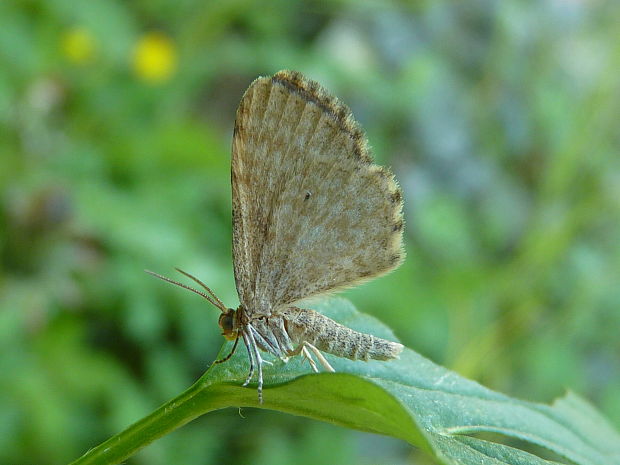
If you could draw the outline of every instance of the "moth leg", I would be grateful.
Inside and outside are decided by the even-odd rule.
[[[246,348],[248,352],[248,356],[250,364],[250,368],[249,373],[245,381],[242,386],[247,386],[251,380],[255,371],[254,358],[253,350],[252,346],[252,342],[245,331],[243,331],[242,334]]]
[[[252,350],[257,364],[258,378],[258,388],[257,386],[259,404],[260,402],[262,405],[263,399],[262,393],[263,385],[263,374],[262,367],[263,361],[261,356],[257,345],[251,330],[253,329],[250,325],[250,331],[247,332],[248,338],[250,341]]]
[[[257,346],[259,346],[264,350],[278,355],[281,353],[281,349],[277,345],[277,341],[273,340],[273,338],[264,337],[263,334],[252,325],[248,324],[249,331]]]
[[[301,354],[304,358],[310,364],[312,369],[315,373],[319,373],[317,366],[310,353],[306,347],[305,342],[301,342],[294,350],[288,352],[290,357],[295,356]],[[288,362],[288,356],[286,360]]]
[[[311,366],[312,370],[316,373],[320,372],[319,371],[317,366],[311,355],[306,347],[302,344],[301,346],[300,344],[301,349],[301,353],[306,360],[308,361]]]
[[[331,365],[326,359],[320,351],[320,350],[310,343],[306,341],[304,341],[295,349],[288,354],[291,356],[302,354],[304,357],[310,364],[314,372],[318,373],[318,369],[310,353],[312,351],[326,371],[331,372],[335,372],[334,368]]]
[[[279,347],[279,352],[277,355],[286,363],[288,360],[288,354],[292,351],[294,347],[286,328],[284,324],[284,318],[277,317],[272,319],[271,331],[274,337],[275,341]]]
[[[267,348],[278,355],[282,351],[275,347],[266,339],[252,326],[248,324],[249,331],[254,342],[254,344],[257,348],[256,352],[260,361],[259,365],[263,363],[272,366],[273,364],[272,362],[262,359],[258,350],[258,344],[262,344],[263,348]],[[258,341],[258,343],[255,342]]]
[[[306,341],[303,341],[304,350],[310,349],[315,355],[319,361],[326,371],[331,372],[335,372],[335,370],[323,355],[320,350],[310,343]]]
[[[213,362],[214,365],[223,363],[229,360],[235,352],[238,345],[239,340],[238,336],[235,340],[234,344],[229,354],[221,359],[218,359]]]

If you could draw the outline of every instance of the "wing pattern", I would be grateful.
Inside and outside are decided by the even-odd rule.
[[[270,314],[301,299],[347,287],[388,272],[398,266],[405,256],[402,247],[402,196],[392,174],[387,169],[373,164],[365,137],[346,106],[330,95],[319,85],[296,72],[282,71],[273,76],[256,79],[245,93],[238,108],[232,148],[233,236],[233,252],[235,279],[241,303],[252,314]]]

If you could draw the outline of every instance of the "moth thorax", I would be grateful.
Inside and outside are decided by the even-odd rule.
[[[218,323],[222,331],[222,335],[228,340],[233,340],[237,339],[238,335],[238,328],[236,311],[230,307],[229,309],[221,314],[219,318]]]

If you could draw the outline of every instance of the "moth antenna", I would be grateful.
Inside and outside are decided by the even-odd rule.
[[[199,279],[196,277],[184,271],[179,268],[175,267],[175,270],[181,273],[195,282],[201,286],[211,295],[213,299],[219,303],[221,307],[219,308],[222,308],[226,309],[226,307],[223,302],[219,299],[211,289]]]
[[[199,290],[193,288],[184,284],[167,277],[161,275],[152,271],[144,269],[144,271],[151,275],[156,277],[162,280],[188,290],[197,294],[208,300],[211,304],[215,306],[223,312],[225,312],[228,310],[224,304],[211,292],[211,293],[215,298],[215,300],[205,293]]]

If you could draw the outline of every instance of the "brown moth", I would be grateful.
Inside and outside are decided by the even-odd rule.
[[[354,119],[348,107],[329,94],[317,83],[294,71],[280,71],[273,76],[257,78],[244,94],[237,111],[232,147],[233,249],[234,273],[240,304],[237,309],[227,308],[207,286],[198,279],[178,269],[205,289],[206,293],[152,272],[157,277],[197,293],[221,310],[219,325],[225,338],[236,341],[230,354],[216,363],[228,361],[242,338],[248,352],[250,368],[244,387],[258,371],[258,398],[262,403],[263,360],[260,350],[270,353],[286,361],[288,357],[300,354],[306,358],[314,371],[318,371],[313,354],[327,371],[335,371],[320,351],[355,360],[387,360],[397,358],[403,345],[352,330],[315,311],[294,306],[299,300],[353,286],[397,268],[403,259],[402,236],[403,225],[401,193],[390,170],[373,163],[364,133]]]

